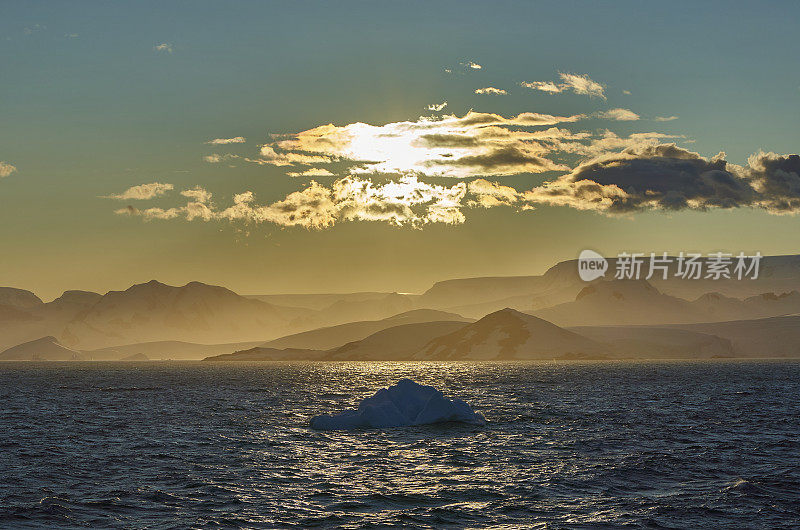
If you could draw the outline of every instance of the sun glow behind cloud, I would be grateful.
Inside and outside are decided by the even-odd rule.
[[[340,126],[329,124],[288,135],[275,135],[270,142],[260,146],[258,155],[243,160],[258,164],[287,168],[286,175],[297,178],[328,177],[335,179],[329,184],[314,182],[276,202],[260,204],[251,190],[236,194],[231,205],[220,207],[215,204],[210,193],[199,187],[180,192],[188,200],[183,206],[140,208],[129,206],[115,212],[150,220],[183,219],[187,220],[261,222],[318,229],[344,221],[375,221],[418,228],[434,223],[457,224],[465,222],[467,209],[509,206],[522,210],[534,209],[537,202],[553,203],[549,198],[537,201],[536,196],[483,178],[526,173],[569,172],[575,164],[567,163],[567,159],[579,160],[632,146],[653,144],[670,135],[642,133],[621,137],[607,130],[596,132],[569,130],[558,125],[574,124],[586,119],[608,118],[613,120],[636,115],[624,109],[612,109],[607,116],[599,114],[562,116],[530,112],[509,116],[471,111],[461,116],[421,117],[416,120],[373,125],[358,122]],[[447,185],[424,182],[425,177],[455,179],[456,183]],[[140,198],[145,193],[132,193],[133,188],[113,198]],[[238,155],[214,155],[206,157],[209,162],[218,162]],[[155,197],[168,189],[160,184],[157,192],[149,189]]]
[[[376,173],[411,173],[431,177],[468,178],[478,176],[507,175],[525,172],[536,173],[569,169],[568,167],[547,158],[559,141],[576,138],[570,131],[545,127],[578,121],[586,116],[558,116],[527,112],[507,118],[497,114],[471,111],[462,116],[446,115],[438,118],[422,117],[415,121],[395,122],[377,126],[364,123],[354,123],[342,126],[330,124],[319,126],[296,134],[279,136],[261,147],[260,156],[246,159],[251,162],[270,165],[315,164],[343,162],[349,165],[349,172],[353,174]]]
[[[458,224],[465,222],[468,209],[510,207],[517,211],[532,210],[541,205],[560,206],[612,215],[628,215],[638,211],[754,207],[781,214],[800,212],[800,159],[795,155],[757,154],[743,167],[725,162],[724,153],[708,159],[674,144],[685,139],[682,135],[648,131],[619,134],[607,128],[584,128],[604,119],[611,128],[615,122],[641,122],[639,113],[619,107],[563,116],[528,111],[509,115],[471,110],[462,115],[444,114],[374,125],[369,123],[323,124],[295,133],[272,134],[252,155],[213,152],[202,157],[207,163],[245,163],[282,168],[287,178],[318,179],[274,202],[259,203],[253,190],[234,194],[232,204],[218,206],[209,191],[199,187],[181,190],[186,204],[168,207],[123,207],[115,213],[151,220],[174,219],[263,223],[321,229],[346,221],[374,221],[419,228],[433,223]],[[605,86],[586,75],[560,73],[560,81],[520,82],[523,87],[551,94],[568,92],[606,101]],[[163,196],[174,189],[171,184],[153,183],[134,187],[108,198],[138,201]],[[492,179],[524,174],[541,176],[538,185],[520,190]],[[217,138],[205,142],[219,149],[247,142],[245,137]],[[507,95],[505,90],[489,87],[473,90],[478,95]],[[429,104],[426,109],[440,113],[448,103]],[[460,63],[467,70],[482,69],[477,63]],[[652,118],[657,122],[676,120],[676,116]]]
[[[797,214],[800,209],[800,156],[760,152],[750,157],[745,167],[726,162],[724,152],[708,159],[672,144],[659,144],[652,140],[642,140],[620,152],[596,156],[582,163],[566,174],[525,191],[483,179],[461,181],[449,186],[426,183],[413,174],[379,184],[368,178],[353,175],[334,180],[328,187],[313,180],[304,189],[291,193],[281,200],[267,204],[258,204],[252,191],[235,194],[232,205],[221,209],[213,203],[211,193],[199,187],[183,190],[180,194],[188,200],[184,206],[140,209],[130,205],[115,212],[151,220],[178,219],[211,221],[218,220],[252,222],[321,229],[343,221],[375,221],[418,228],[434,223],[460,224],[466,221],[465,211],[471,208],[513,207],[520,211],[535,209],[539,205],[559,206],[614,215],[626,215],[643,210],[662,210],[666,211],[724,209],[747,207],[759,208],[773,214]],[[112,198],[146,198],[132,189]]]

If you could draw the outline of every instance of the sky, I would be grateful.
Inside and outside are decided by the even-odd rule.
[[[0,285],[26,288],[49,300],[68,288],[104,292],[155,279],[178,286],[194,280],[227,286],[242,294],[382,290],[419,293],[438,280],[459,277],[539,274],[557,261],[574,258],[586,247],[610,256],[625,251],[798,253],[800,194],[797,124],[800,120],[800,47],[796,37],[797,3],[683,2],[229,2],[2,2],[0,12]]]

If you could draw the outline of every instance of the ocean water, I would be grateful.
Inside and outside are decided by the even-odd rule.
[[[0,527],[184,528],[189,527],[371,527],[383,525],[415,527],[652,528],[795,528],[800,526],[800,362],[709,362],[415,363],[1,363],[0,373]],[[466,400],[489,419],[486,428],[451,424],[380,431],[318,432],[307,427],[310,416],[355,406],[358,400],[406,376]]]

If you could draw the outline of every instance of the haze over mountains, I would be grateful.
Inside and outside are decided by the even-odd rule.
[[[0,353],[0,360],[32,360],[55,361],[84,360],[80,352],[66,347],[59,343],[55,337],[47,336],[31,341],[23,343],[8,349]]]
[[[383,329],[359,341],[354,341],[328,351],[291,349],[280,350],[267,345],[245,351],[216,357],[208,360],[281,360],[299,357],[311,360],[496,360],[573,358],[604,358],[610,351],[609,347],[540,319],[511,309],[504,309],[490,314],[475,322],[451,321],[426,322],[400,325]]]
[[[248,351],[251,358],[278,359],[375,360],[420,359],[490,359],[749,356],[800,355],[800,333],[793,332],[800,309],[800,256],[763,257],[759,279],[690,280],[656,275],[649,280],[613,280],[614,259],[607,276],[586,284],[578,277],[576,260],[558,263],[539,276],[470,278],[441,281],[422,294],[379,293],[240,295],[223,287],[191,282],[183,286],[170,286],[154,281],[103,294],[71,290],[47,304],[27,290],[0,287],[0,359],[197,359]]]
[[[793,291],[779,294],[766,293],[741,299],[729,297],[716,292],[705,294],[691,301],[662,293],[646,280],[614,280],[595,282],[583,288],[577,295],[574,300],[531,312],[538,316],[564,326],[589,325],[657,324],[704,322],[745,319],[788,314],[800,312],[800,293]]]
[[[364,339],[372,334],[391,327],[409,324],[442,321],[471,322],[472,320],[457,314],[435,310],[419,309],[398,314],[378,320],[359,321],[333,326],[320,328],[287,336],[267,342],[264,346],[276,348],[293,348],[326,350],[347,343]]]

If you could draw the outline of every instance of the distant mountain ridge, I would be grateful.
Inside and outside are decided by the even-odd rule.
[[[4,351],[0,352],[0,360],[5,361],[17,360],[34,361],[38,360],[45,361],[64,361],[83,360],[82,353],[64,346],[53,336],[40,337],[41,338],[20,344]]]
[[[735,357],[737,352],[731,340],[714,334],[685,329],[641,326],[601,326],[595,327],[582,326],[568,328],[569,330],[596,341],[609,345],[612,349],[614,358],[684,359],[721,358]]]
[[[471,360],[502,360],[549,359],[563,357],[587,358],[592,357],[604,357],[608,350],[606,346],[537,317],[508,308],[487,315],[483,318],[456,331],[433,340],[420,352],[414,355],[414,359]]]
[[[53,301],[45,303],[29,291],[7,288],[0,290],[2,300],[14,306],[0,304],[0,349],[50,334],[69,347],[79,349],[93,349],[142,342],[173,340],[214,344],[264,340],[283,334],[292,327],[291,322],[311,310],[279,307],[243,297],[226,288],[194,282],[178,287],[170,286],[154,280],[146,283],[134,285],[123,291],[111,291],[103,295],[85,291],[67,291]]]
[[[397,325],[436,321],[446,321],[469,322],[473,320],[454,313],[425,309],[418,309],[397,314],[383,319],[351,322],[334,326],[319,328],[286,336],[267,342],[262,346],[279,349],[292,348],[302,349],[325,350],[363,339],[377,332]]]
[[[636,325],[651,325],[702,322],[755,318],[800,312],[800,294],[796,291],[781,294],[765,293],[750,297],[743,300],[724,296],[717,293],[707,293],[695,300],[691,301],[662,293],[647,280],[611,280],[593,282],[582,289],[573,301],[531,312],[535,315],[563,326]]]
[[[209,285],[194,281],[180,287],[174,287],[153,280],[144,284],[137,284],[123,291],[112,291],[104,295],[89,308],[67,324],[61,336],[64,343],[85,348],[102,347],[110,342],[124,344],[139,342],[165,340],[180,340],[211,343],[240,342],[267,337],[283,328],[289,320],[275,306],[255,300],[245,298],[223,287]]]
[[[361,340],[345,344],[331,351],[325,356],[325,360],[372,360],[377,361],[408,360],[412,359],[412,354],[422,349],[431,341],[439,337],[462,329],[470,323],[462,321],[432,321],[406,324],[399,325],[381,330]]]
[[[800,357],[800,316],[792,315],[758,319],[689,324],[678,324],[662,327],[668,329],[678,329],[714,335],[724,338],[732,343],[733,355],[739,357]]]
[[[38,307],[45,303],[33,293],[27,290],[9,287],[0,287],[0,306],[7,306],[18,309],[30,309]]]
[[[418,306],[453,311],[464,315],[478,318],[490,312],[506,307],[532,313],[543,308],[573,301],[575,297],[587,284],[579,278],[577,258],[556,263],[541,275],[452,279],[437,282],[419,297]],[[664,294],[689,300],[693,300],[709,292],[717,292],[727,297],[744,298],[769,293],[782,293],[800,290],[800,255],[763,256],[760,263],[758,280],[719,279],[684,279],[676,276],[678,262],[674,259],[668,270],[668,277],[665,281],[660,275],[655,275],[648,282]],[[616,257],[608,257],[609,268],[603,281],[613,281],[616,268]],[[647,260],[650,256],[645,256],[642,279],[647,273]]]
[[[245,297],[255,299],[275,305],[290,307],[295,307],[316,310],[323,310],[338,302],[362,302],[372,300],[382,299],[389,295],[398,294],[390,292],[356,292],[350,293],[290,294],[254,295],[245,295]]]
[[[650,281],[613,280],[614,258],[609,259],[609,271],[605,277],[586,284],[578,277],[576,260],[559,262],[540,275],[454,279],[438,282],[422,294],[375,292],[332,294],[241,296],[227,288],[195,282],[173,287],[154,280],[103,294],[86,291],[66,291],[53,301],[44,302],[31,291],[9,287],[0,287],[0,350],[52,335],[62,346],[78,351],[96,351],[140,344],[163,344],[173,354],[193,356],[203,351],[225,353],[225,349],[204,350],[204,346],[261,344],[276,349],[296,348],[328,351],[366,338],[383,330],[400,325],[439,321],[468,323],[507,308],[538,317],[560,327],[650,326],[754,320],[800,314],[800,256],[769,256],[762,259],[758,280],[685,280],[671,276],[665,280],[656,275]],[[693,347],[702,347],[704,337],[684,335],[682,340],[677,335],[670,338],[671,346],[658,339],[664,352],[685,339]],[[152,358],[165,358],[144,345],[137,352]],[[388,344],[385,356],[394,356],[397,350]],[[405,315],[403,321],[390,321],[398,314]],[[762,324],[748,324],[749,329],[761,329]],[[724,351],[724,345],[713,343],[717,351]],[[405,340],[399,333],[394,340],[399,344]],[[378,355],[364,350],[364,356]]]
[[[178,341],[156,341],[154,342],[144,342],[110,347],[92,350],[84,350],[82,353],[87,360],[124,360],[135,355],[144,356],[151,360],[200,360],[209,356],[224,354],[251,348],[259,344],[260,342],[248,342],[213,344],[201,344]]]

